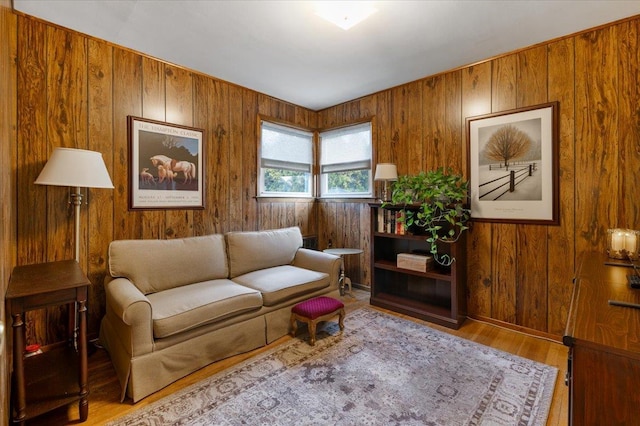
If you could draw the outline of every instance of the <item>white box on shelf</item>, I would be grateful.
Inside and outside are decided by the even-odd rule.
[[[425,272],[431,269],[433,259],[432,256],[421,255],[417,254],[405,253],[397,253],[397,267],[399,268],[411,270],[421,272]]]

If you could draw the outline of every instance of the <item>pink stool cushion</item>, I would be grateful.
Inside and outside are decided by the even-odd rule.
[[[321,296],[298,303],[292,308],[292,312],[300,316],[313,320],[319,317],[336,311],[344,307],[344,304],[338,300],[330,297]]]

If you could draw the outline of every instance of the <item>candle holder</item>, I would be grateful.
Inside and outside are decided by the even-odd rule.
[[[607,253],[610,258],[619,259],[636,259],[638,255],[638,245],[640,241],[640,231],[616,228],[607,230]]]

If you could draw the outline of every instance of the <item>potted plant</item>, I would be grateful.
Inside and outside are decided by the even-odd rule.
[[[470,218],[470,210],[467,203],[468,191],[468,182],[461,175],[454,173],[452,169],[437,168],[437,170],[422,172],[416,175],[401,175],[393,185],[391,204],[398,206],[403,206],[403,216],[406,228],[412,227],[423,230],[427,235],[426,241],[430,244],[430,253],[434,256],[434,260],[443,266],[450,266],[455,259],[448,255],[439,253],[437,241],[454,242],[458,240],[461,234],[469,228],[467,224]]]

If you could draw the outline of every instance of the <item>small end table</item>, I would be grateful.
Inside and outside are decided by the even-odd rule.
[[[72,402],[79,401],[80,422],[88,418],[88,378],[86,324],[86,304],[90,282],[75,260],[69,260],[14,267],[6,292],[7,309],[13,320],[13,371],[12,420],[14,424],[23,424],[27,420]],[[77,351],[74,344],[65,345],[28,358],[24,358],[25,344],[24,315],[26,311],[61,305],[78,303],[78,322]],[[72,340],[74,330],[69,330],[69,335]],[[70,309],[70,315],[75,315],[74,309]]]
[[[345,286],[348,286],[349,291],[348,292],[349,295],[353,296],[352,291],[352,286],[350,278],[345,276],[344,259],[344,255],[354,255],[363,253],[363,250],[355,248],[329,248],[322,251],[327,253],[337,255],[341,257],[341,272],[339,281],[340,295],[345,295]]]

